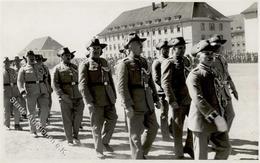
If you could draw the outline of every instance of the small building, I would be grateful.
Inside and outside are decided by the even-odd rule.
[[[227,16],[232,20],[231,25],[231,40],[232,46],[231,44],[232,54],[236,54],[245,53],[245,37],[244,20],[244,15],[242,14],[236,14],[238,15]]]
[[[256,2],[251,5],[251,6],[244,10],[241,14],[245,15],[244,16],[245,30],[245,42],[246,52],[253,53],[259,52],[258,51],[258,39],[257,41],[258,35],[258,17],[257,15],[258,11],[257,6],[257,2]]]
[[[43,56],[43,57],[47,58],[46,65],[50,68],[54,66],[59,63],[60,59],[57,55],[57,51],[64,46],[62,46],[62,45],[55,40],[50,37],[51,36],[45,36],[47,37],[43,37],[32,40],[19,54],[20,56],[24,56],[24,55],[28,50],[32,50],[37,54],[42,54]]]
[[[231,50],[231,45],[230,24],[231,20],[206,3],[204,2],[162,2],[156,5],[153,1],[152,5],[132,10],[126,11],[121,14],[114,20],[101,32],[98,35],[102,42],[104,42],[108,44],[104,51],[106,57],[119,57],[119,50],[123,48],[125,38],[129,33],[134,32],[139,33],[140,37],[146,37],[147,39],[143,45],[143,56],[154,58],[157,52],[155,46],[159,41],[170,40],[175,37],[182,36],[190,43],[186,47],[186,53],[190,53],[191,47],[201,39],[207,39],[214,34],[220,34],[224,39],[228,40],[224,49],[230,52]]]

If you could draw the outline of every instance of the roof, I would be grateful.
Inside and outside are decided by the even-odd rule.
[[[240,13],[242,14],[255,13],[257,13],[258,8],[257,7],[257,2],[254,3],[242,12]]]
[[[97,35],[103,35],[115,32],[124,31],[123,26],[127,25],[127,27],[132,26],[131,30],[137,29],[141,26],[146,28],[150,26],[158,25],[171,24],[176,23],[181,21],[196,20],[203,18],[203,20],[230,20],[219,12],[204,2],[165,2],[164,8],[160,4],[156,4],[156,8],[154,11],[152,5],[132,10],[129,10],[122,13],[113,21],[100,33]],[[150,22],[148,21],[152,21],[152,23],[148,24],[145,22]],[[141,24],[138,27],[138,23]],[[135,23],[135,26],[131,25]],[[158,22],[159,19],[159,24]]]
[[[32,40],[29,44],[29,45],[26,46],[25,50],[56,50],[62,48],[63,46],[55,40],[50,37],[51,36],[45,36],[47,37],[43,37]]]
[[[242,14],[239,14],[235,15],[228,16],[232,21],[230,24],[231,28],[234,28],[233,29],[233,30],[231,29],[231,32],[231,33],[236,32],[244,32],[244,15]]]

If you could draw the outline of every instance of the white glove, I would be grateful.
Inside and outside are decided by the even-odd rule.
[[[214,122],[216,125],[218,131],[220,132],[224,132],[228,130],[228,127],[226,122],[224,118],[219,115],[214,119]]]

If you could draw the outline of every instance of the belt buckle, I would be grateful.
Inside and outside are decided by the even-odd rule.
[[[104,82],[104,85],[108,85],[108,82]]]
[[[76,83],[77,82],[72,82],[71,85],[75,85]]]
[[[35,82],[38,84],[41,82],[37,81]]]
[[[14,83],[10,83],[10,86],[13,87],[14,85]]]

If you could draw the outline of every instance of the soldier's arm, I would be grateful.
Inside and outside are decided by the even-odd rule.
[[[122,101],[122,104],[125,109],[132,107],[134,104],[129,91],[128,84],[128,72],[126,64],[123,61],[119,64],[118,69],[118,87],[117,91],[118,89],[118,94],[119,94]],[[140,98],[142,98],[141,96]]]
[[[193,72],[191,72],[188,76],[186,82],[188,89],[189,93],[193,103],[194,103],[196,107],[205,118],[207,120],[210,122],[213,122],[215,117],[216,117],[219,115],[216,111],[205,99],[202,91],[200,79],[200,75],[196,74]]]
[[[20,68],[19,72],[18,73],[17,84],[19,91],[21,94],[22,95],[26,93],[24,85],[25,83],[25,77],[23,68]]]
[[[60,78],[58,69],[59,68],[55,67],[54,70],[52,84],[54,90],[59,97],[60,97],[65,94],[61,88],[60,82]]]
[[[113,78],[112,77],[112,73],[110,68],[109,75],[109,80],[111,83],[112,88],[114,92],[115,96],[118,96],[116,94],[116,90]]]
[[[79,86],[78,84],[79,90],[80,92],[83,97],[85,102],[88,104],[93,104],[94,102],[94,100],[90,92],[88,85],[88,69],[87,64],[83,62],[79,66]]]
[[[149,79],[148,83],[149,81],[149,85],[152,90],[153,95],[153,99],[154,103],[159,102],[159,96],[158,96],[156,88],[154,82],[152,78],[152,76],[150,73],[149,77],[150,75]]]
[[[152,65],[152,78],[154,82],[156,89],[159,90],[161,89],[161,73],[160,62],[157,60],[155,60]]]
[[[161,76],[162,74],[161,80],[161,84],[163,89],[166,96],[166,99],[168,102],[170,104],[177,101],[176,98],[176,97],[173,91],[172,84],[172,72],[171,65],[170,61],[166,60],[165,59],[162,63],[161,68]]]

